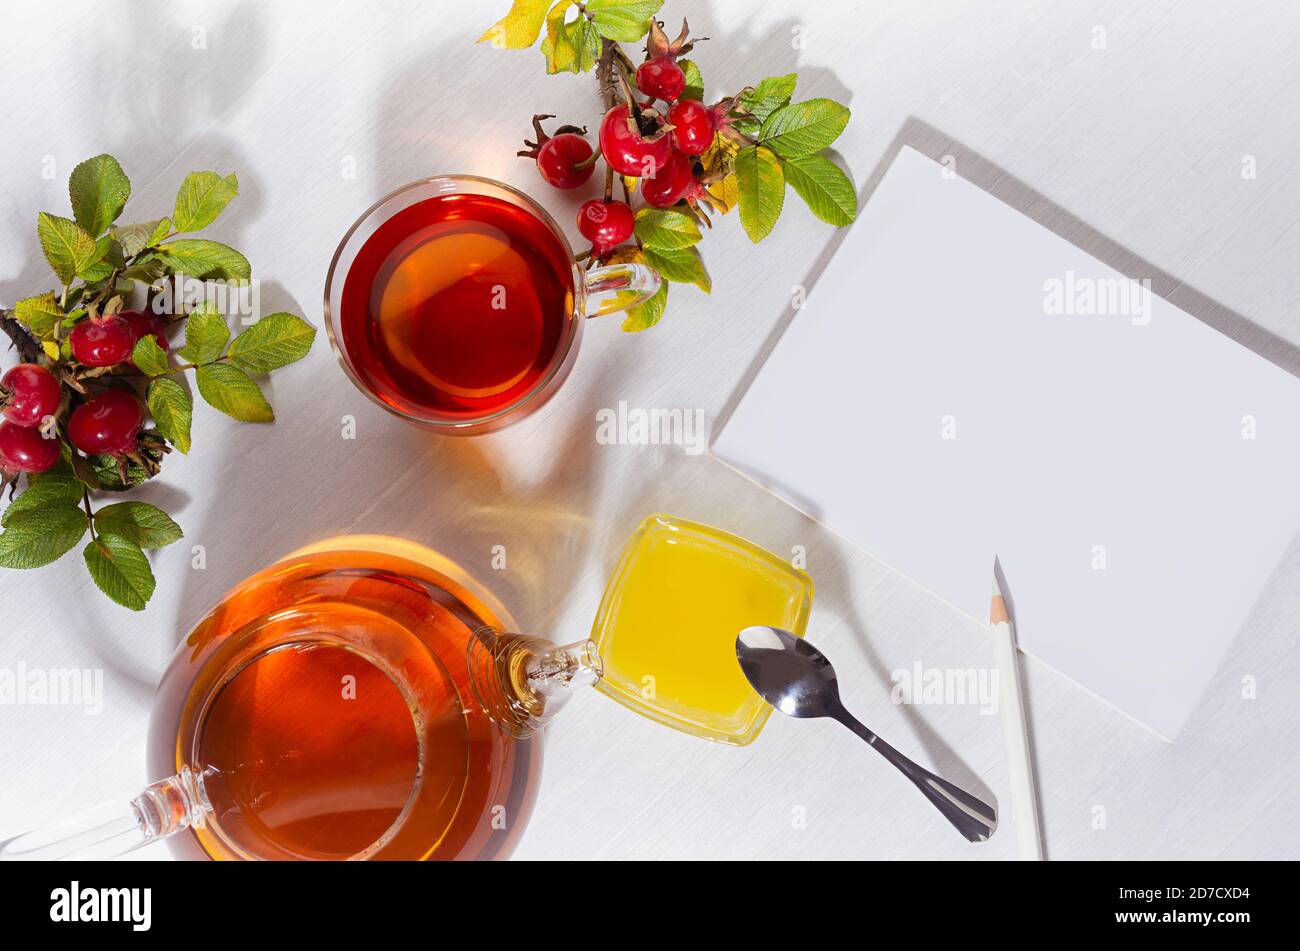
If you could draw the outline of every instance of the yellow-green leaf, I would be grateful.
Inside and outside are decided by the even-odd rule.
[[[579,73],[586,72],[593,68],[599,55],[600,38],[590,20],[580,14],[571,22],[565,23],[566,17],[573,5],[572,0],[559,0],[551,9],[546,19],[547,34],[542,43],[542,51],[546,60],[548,73],[568,72]]]
[[[170,219],[164,218],[147,222],[125,225],[114,229],[109,233],[119,244],[125,256],[129,258],[138,254],[146,248],[152,246],[166,236],[170,229]]]
[[[662,277],[674,282],[694,284],[706,293],[711,292],[711,281],[698,250],[693,247],[677,249],[664,249],[644,248],[645,262],[655,269]]]
[[[742,149],[735,160],[735,172],[737,179],[740,217],[743,228],[752,241],[757,243],[770,234],[782,210],[785,190],[783,173],[778,159],[772,152],[761,146]]]
[[[200,395],[213,407],[237,420],[245,422],[271,422],[275,419],[273,411],[255,382],[241,370],[226,364],[211,364],[197,368],[196,380]]]
[[[645,36],[649,30],[649,20],[662,7],[663,0],[587,0],[586,7],[600,36],[618,42],[635,42]]]
[[[644,303],[628,310],[621,329],[626,332],[640,332],[656,325],[662,318],[665,313],[669,281],[665,279],[661,279],[659,290],[648,300]]]
[[[182,453],[188,453],[191,446],[192,400],[188,393],[180,383],[169,377],[160,377],[153,380],[148,387],[146,401],[156,427],[163,437]]]
[[[159,247],[159,259],[175,271],[200,280],[248,280],[251,276],[251,268],[246,258],[236,250],[218,242],[204,239],[182,239],[169,242]]]
[[[478,42],[489,42],[497,48],[526,48],[535,43],[540,33],[550,0],[514,0],[510,10],[503,18],[492,26],[479,38]]]
[[[824,156],[815,154],[785,161],[782,165],[786,180],[814,214],[823,221],[836,226],[847,226],[856,217],[857,197],[852,184],[843,170]]]
[[[151,334],[147,334],[134,345],[131,359],[138,370],[148,376],[154,377],[165,373],[168,368],[167,354]]]
[[[221,356],[230,337],[230,332],[225,319],[214,303],[205,301],[193,310],[186,319],[186,333],[184,346],[177,352],[179,357],[193,364],[205,364],[216,360]]]
[[[69,193],[76,223],[94,239],[105,232],[121,212],[130,194],[130,182],[117,160],[110,155],[103,154],[86,160],[76,166],[70,176]]]
[[[14,306],[14,317],[37,337],[44,337],[51,333],[55,325],[63,319],[64,313],[53,292],[18,300]],[[57,358],[57,349],[53,360]]]
[[[231,343],[228,353],[230,363],[249,373],[267,373],[302,359],[310,351],[317,329],[300,317],[286,312],[269,314],[238,335]]]
[[[635,234],[645,246],[658,249],[675,249],[693,246],[702,239],[697,222],[692,217],[681,212],[648,207],[644,207],[636,213]]]
[[[825,97],[794,104],[788,105],[776,110],[763,121],[759,137],[762,143],[784,158],[795,158],[814,153],[830,146],[844,130],[850,118],[850,109]]]
[[[77,273],[97,260],[97,245],[95,239],[74,221],[43,212],[38,215],[37,233],[43,252],[55,273],[63,284],[70,284]]]
[[[758,123],[762,123],[776,110],[789,104],[796,87],[797,73],[765,78],[752,89],[740,95],[739,102],[753,117]]]
[[[698,66],[691,60],[682,59],[677,61],[678,66],[683,70],[685,77],[685,86],[680,98],[704,101],[704,88],[702,76]]]
[[[238,193],[238,181],[234,174],[223,177],[213,171],[193,172],[184,179],[177,195],[172,221],[176,230],[180,232],[196,232],[210,225]]]

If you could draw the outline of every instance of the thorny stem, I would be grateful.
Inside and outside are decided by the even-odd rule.
[[[613,182],[614,172],[612,166],[606,164],[606,179],[604,193],[604,198],[607,203],[612,200],[613,190]]]
[[[36,362],[44,351],[35,337],[7,311],[0,311],[0,328],[10,340],[14,347],[19,353],[24,362]]]
[[[94,516],[91,508],[89,494],[87,489],[83,487],[83,506],[87,516],[89,528],[92,540],[97,538],[94,525]]]

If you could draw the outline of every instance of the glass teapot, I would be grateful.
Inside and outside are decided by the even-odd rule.
[[[0,845],[0,858],[112,857],[166,837],[177,857],[227,859],[485,859],[505,857],[514,848],[533,808],[541,766],[541,729],[574,688],[600,679],[601,662],[590,640],[565,646],[511,633],[516,626],[496,600],[453,562],[421,545],[381,536],[346,536],[300,550],[239,584],[204,618],[179,647],[160,683],[151,719],[148,756],[149,784],[143,791]]]

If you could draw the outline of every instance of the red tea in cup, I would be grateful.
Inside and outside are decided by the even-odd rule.
[[[569,253],[548,224],[525,209],[497,197],[475,194],[445,194],[427,198],[402,210],[379,226],[359,249],[343,286],[340,321],[343,343],[363,384],[391,406],[409,415],[488,415],[529,394],[548,370],[574,316],[574,277]]]

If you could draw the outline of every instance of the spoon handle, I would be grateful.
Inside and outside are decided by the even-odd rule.
[[[948,781],[928,771],[894,748],[841,707],[831,715],[868,743],[905,775],[969,842],[986,841],[996,828],[997,821],[995,808]]]

